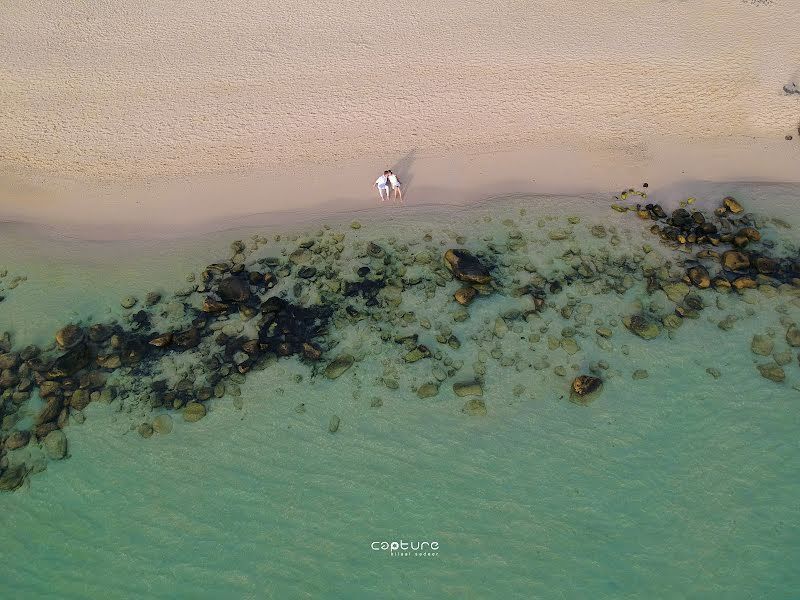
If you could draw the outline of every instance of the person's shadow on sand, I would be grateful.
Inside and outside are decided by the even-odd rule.
[[[404,197],[411,188],[411,184],[413,180],[413,175],[411,170],[415,159],[416,150],[412,150],[398,161],[392,169],[393,172],[397,174],[403,186]]]

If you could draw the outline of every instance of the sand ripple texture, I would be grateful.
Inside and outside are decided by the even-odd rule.
[[[236,0],[219,5],[206,2],[153,4],[33,1],[22,3],[2,2],[0,93],[0,165],[6,172],[91,181],[268,169],[289,171],[298,163],[326,162],[409,151],[462,152],[515,148],[528,143],[555,146],[566,139],[588,150],[621,149],[641,158],[652,135],[692,139],[783,135],[798,122],[797,103],[780,89],[798,73],[796,40],[788,27],[800,21],[800,3],[787,1],[756,5],[735,0],[700,2],[618,0],[611,2],[457,2],[377,1],[261,3]]]

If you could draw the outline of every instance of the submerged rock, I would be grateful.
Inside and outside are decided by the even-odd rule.
[[[67,440],[65,435],[59,428],[47,434],[43,442],[43,448],[47,457],[53,460],[59,460],[65,457],[67,449]]]
[[[474,287],[468,286],[461,288],[455,292],[454,297],[457,302],[462,305],[465,306],[469,305],[472,301],[478,294],[477,290]]]
[[[433,397],[437,395],[439,391],[439,385],[435,383],[427,383],[420,386],[417,390],[417,396],[422,399]]]
[[[249,299],[251,294],[248,282],[238,277],[229,277],[222,280],[218,287],[218,294],[223,301],[234,302],[245,302]]]
[[[787,343],[792,347],[800,347],[800,328],[798,328],[796,324],[792,324],[788,327],[785,338]]]
[[[206,414],[206,409],[204,405],[198,402],[191,402],[183,409],[183,417],[186,422],[196,422],[203,418]]]
[[[764,335],[757,334],[753,336],[751,343],[751,351],[755,354],[763,356],[767,356],[771,355],[774,347],[774,343],[772,339]]]
[[[472,398],[465,403],[462,409],[462,412],[468,415],[473,416],[487,416],[487,409],[485,403],[482,399],[478,398]]]
[[[25,466],[20,464],[6,469],[0,475],[0,490],[5,491],[12,491],[21,486],[24,481],[26,473]]]
[[[623,318],[624,325],[633,333],[646,340],[654,339],[660,335],[661,329],[657,323],[649,321],[641,315],[631,315]]]
[[[445,264],[457,279],[467,282],[481,284],[488,284],[492,279],[487,267],[482,264],[479,259],[474,256],[466,250],[460,249],[450,249],[445,253],[444,258]]]
[[[340,426],[340,419],[337,415],[333,415],[330,420],[328,429],[330,433],[336,433]]]
[[[154,419],[152,425],[153,430],[157,433],[162,434],[167,434],[171,432],[173,427],[173,421],[171,416],[167,414],[161,414]]]
[[[76,325],[71,324],[64,327],[57,332],[55,338],[57,345],[63,350],[67,350],[72,348],[83,342],[86,336],[82,328]]]
[[[329,363],[325,369],[324,376],[330,379],[336,379],[353,366],[355,360],[353,356],[349,354],[342,354]]]
[[[453,384],[453,390],[456,395],[460,397],[471,396],[483,396],[483,390],[482,385],[478,382],[460,382]]]
[[[756,365],[762,377],[779,383],[785,381],[785,373],[782,367],[775,362]]]
[[[750,260],[744,253],[734,250],[730,250],[723,253],[721,259],[721,263],[724,268],[731,271],[739,271],[748,269],[750,265]]]
[[[31,436],[29,431],[14,431],[9,435],[4,444],[6,450],[13,450],[21,448],[27,445]]]

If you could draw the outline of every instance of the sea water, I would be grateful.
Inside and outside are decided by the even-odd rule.
[[[446,351],[466,366],[432,398],[419,399],[412,389],[431,379],[427,365],[405,365],[402,347],[382,342],[360,321],[330,354],[349,349],[360,360],[341,377],[330,382],[296,359],[284,359],[246,378],[239,409],[229,397],[211,401],[206,418],[187,424],[175,412],[173,432],[144,439],[134,429],[147,415],[143,408],[93,403],[86,410],[86,422],[68,426],[69,459],[51,462],[16,492],[0,494],[0,590],[5,598],[787,598],[800,589],[800,390],[796,348],[782,384],[761,377],[754,365],[765,361],[750,352],[751,336],[773,331],[777,352],[786,350],[781,316],[800,321],[796,296],[748,293],[738,297],[705,292],[708,308],[668,336],[645,341],[618,325],[605,345],[594,332],[594,319],[619,320],[648,298],[641,280],[625,292],[592,296],[588,287],[564,288],[540,319],[510,321],[508,331],[495,332],[497,316],[517,307],[521,300],[502,293],[476,299],[465,322],[452,323],[447,295],[404,299],[403,309],[459,333],[462,347]],[[168,241],[101,243],[66,239],[18,225],[3,226],[0,267],[27,279],[1,294],[0,329],[13,332],[17,345],[48,343],[63,324],[125,318],[119,298],[186,287],[186,275],[226,256],[229,241],[261,233],[271,240],[260,254],[291,251],[303,236],[314,236],[324,223],[311,221],[290,226],[265,226]],[[598,251],[610,243],[587,233],[593,223],[616,230],[617,253],[641,254],[645,244],[667,261],[676,257],[633,214],[617,214],[595,198],[516,198],[499,198],[473,207],[383,208],[326,221],[350,243],[394,239],[414,249],[459,247],[458,236],[473,250],[507,242],[510,230],[525,234],[525,254],[542,274],[554,269],[566,250]],[[728,192],[763,217],[775,216],[792,229],[766,224],[761,232],[785,252],[797,252],[799,220],[791,207],[798,190],[790,186],[714,186],[697,191],[698,204],[711,209]],[[496,348],[515,365],[483,357],[485,416],[466,415],[450,384],[470,378],[474,363]],[[557,311],[571,300],[592,306],[574,355],[547,346],[547,338],[575,324]],[[570,380],[592,368],[605,379],[602,394],[586,407],[568,401]],[[399,542],[429,542],[425,552],[380,549]],[[553,228],[573,231],[568,241],[549,240]],[[681,194],[656,196],[670,212]],[[435,347],[435,331],[416,328],[423,341]],[[396,390],[383,385],[388,372],[401,383]],[[337,433],[328,432],[332,415],[341,418]],[[718,326],[729,314],[737,318],[731,329]],[[636,370],[647,370],[647,379],[633,379]]]

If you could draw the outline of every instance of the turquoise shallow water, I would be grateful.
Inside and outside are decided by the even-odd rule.
[[[800,320],[800,312],[792,296],[727,298],[675,332],[674,339],[641,340],[619,326],[605,349],[598,345],[591,320],[628,314],[631,303],[646,298],[639,284],[621,295],[592,296],[568,289],[555,302],[561,307],[571,295],[592,303],[591,319],[576,355],[548,349],[545,339],[532,350],[525,338],[543,322],[521,323],[501,338],[481,337],[516,300],[497,295],[472,304],[468,321],[455,327],[464,343],[452,356],[465,362],[467,373],[480,350],[497,347],[531,361],[548,360],[546,369],[503,367],[489,359],[484,389],[487,416],[465,416],[447,381],[436,398],[421,400],[407,388],[427,375],[410,369],[395,391],[377,381],[387,369],[402,369],[402,352],[387,350],[363,322],[341,345],[357,353],[358,364],[336,381],[310,377],[308,368],[292,358],[249,376],[243,385],[241,410],[227,397],[212,403],[209,415],[195,424],[176,419],[172,434],[143,439],[131,428],[140,416],[114,405],[90,404],[85,424],[68,426],[70,459],[51,463],[19,491],[1,495],[0,587],[23,598],[412,598],[789,598],[799,589],[800,527],[800,391],[800,372],[795,355],[780,385],[759,376],[750,347],[751,335],[774,329],[777,348],[782,343],[781,315]],[[118,314],[120,296],[182,286],[185,273],[223,255],[234,232],[120,251],[118,246],[95,247],[88,259],[81,242],[48,241],[63,258],[50,259],[15,230],[3,239],[7,251],[15,250],[10,270],[29,276],[0,306],[0,329],[11,329],[26,342],[43,343],[59,325],[76,316]],[[453,230],[477,244],[503,239],[511,216],[522,231],[535,232],[541,214],[523,198],[465,210],[460,216],[428,215],[417,224],[409,214],[381,224],[362,214],[363,228],[347,234],[364,239],[411,236]],[[595,221],[620,227],[621,251],[658,243],[634,217],[565,201],[560,204],[582,218],[581,228]],[[567,402],[570,377],[603,360],[608,363],[602,395],[587,407]],[[373,540],[437,540],[438,556],[395,556],[370,549]],[[564,248],[549,241],[530,250],[543,273]],[[405,307],[433,320],[444,320],[441,305],[416,299]],[[793,228],[772,234],[783,246],[798,242]],[[607,242],[579,234],[574,242],[589,250]],[[545,318],[551,333],[568,324],[554,311]],[[717,323],[731,313],[741,319],[727,332]],[[326,431],[332,414],[342,418],[337,434]],[[568,226],[562,216],[537,233]],[[632,380],[635,369],[648,369],[648,379]],[[566,378],[553,373],[556,365],[566,366]],[[369,406],[375,396],[384,400],[381,408]],[[719,369],[721,378],[709,376],[708,367]]]

